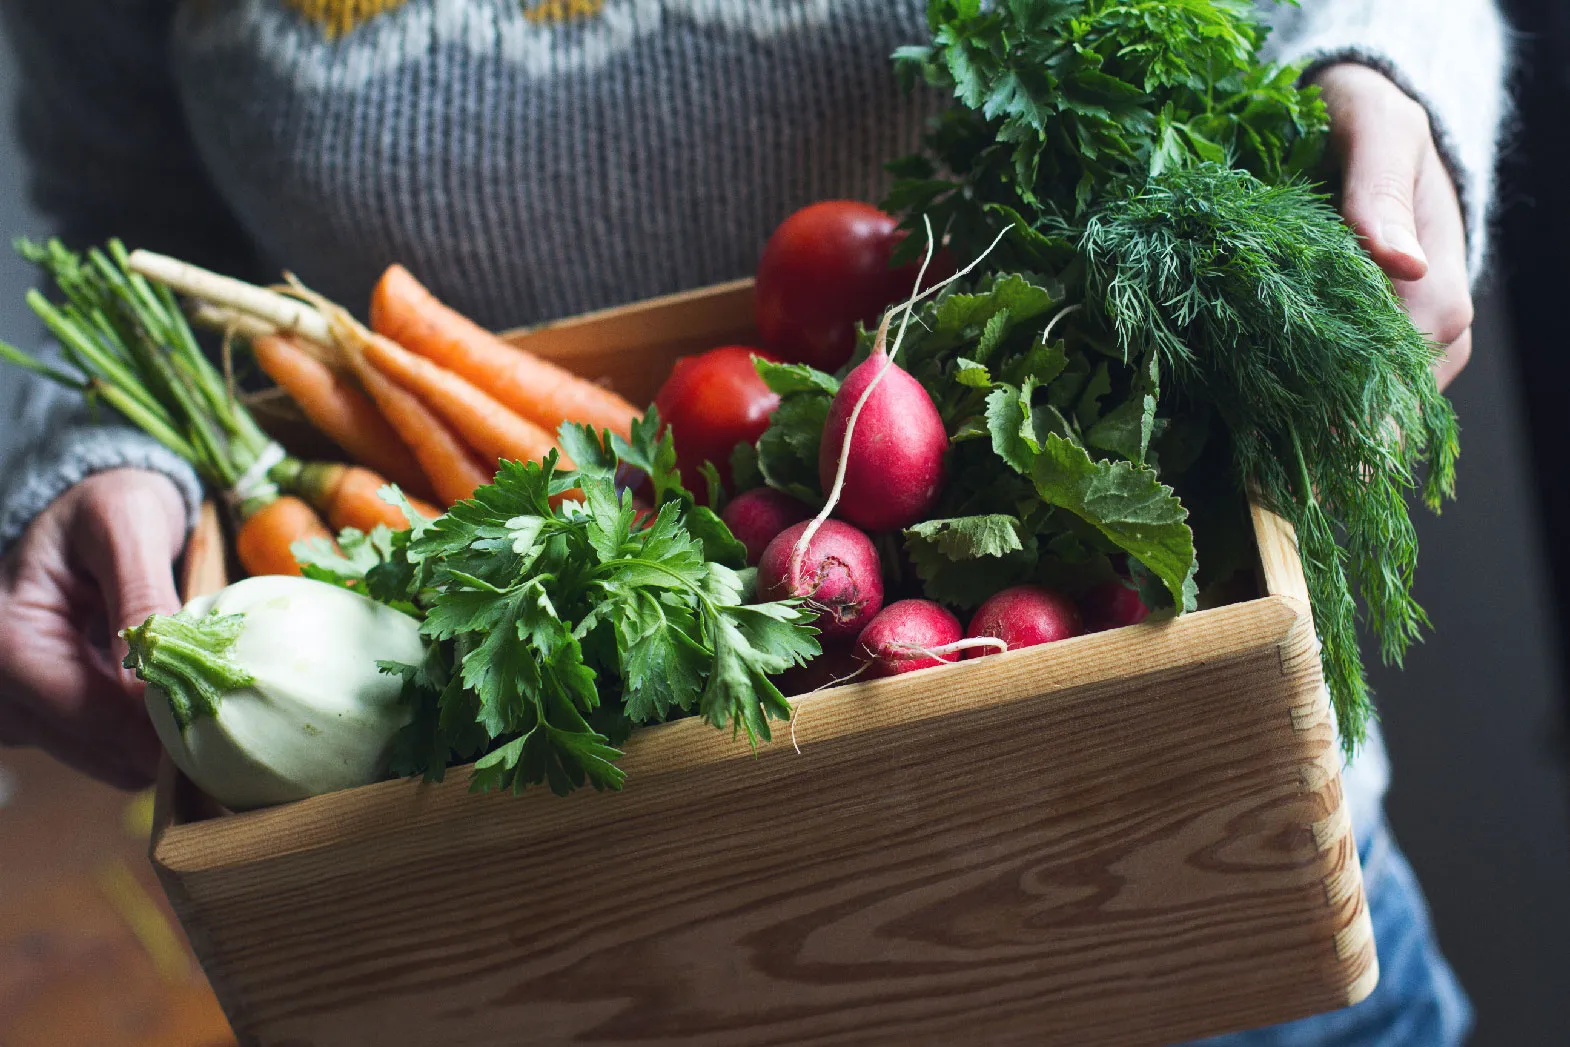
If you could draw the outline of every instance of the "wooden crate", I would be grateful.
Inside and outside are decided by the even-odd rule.
[[[619,794],[475,796],[458,768],[440,785],[393,781],[248,814],[218,816],[173,772],[163,783],[151,858],[242,1044],[272,1047],[569,1044],[1161,1044],[1325,1012],[1363,999],[1377,981],[1376,958],[1303,579],[1290,528],[1269,513],[1254,511],[1263,597],[1226,607],[881,681],[846,685],[800,700],[793,745],[785,729],[756,753],[694,719],[640,731],[627,747],[628,786]],[[676,355],[751,338],[749,285],[739,283],[516,334],[531,347],[646,402]],[[191,564],[193,592],[222,583],[221,550],[208,539]]]

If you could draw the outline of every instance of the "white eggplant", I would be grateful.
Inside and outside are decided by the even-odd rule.
[[[374,782],[385,776],[392,738],[412,715],[401,695],[402,678],[379,671],[379,661],[419,665],[425,654],[417,620],[349,590],[298,577],[267,576],[244,579],[213,595],[192,600],[175,616],[156,616],[124,633],[131,649],[125,665],[147,682],[146,703],[156,731],[175,764],[212,798],[233,810],[253,809]]]

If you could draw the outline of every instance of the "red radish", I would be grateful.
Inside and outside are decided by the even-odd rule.
[[[925,518],[937,503],[945,477],[948,437],[940,414],[922,385],[882,351],[875,351],[848,375],[831,404],[820,447],[820,479],[824,492],[840,491],[834,513],[872,533],[905,528]],[[870,386],[871,392],[856,418],[847,450],[845,436],[859,401]],[[835,485],[844,453],[843,482]]]
[[[758,589],[763,600],[777,600],[794,596],[807,600],[820,614],[815,624],[826,640],[855,636],[882,609],[883,591],[880,563],[876,548],[866,534],[843,522],[828,519],[822,523],[799,558],[794,556],[796,545],[810,524],[800,522],[780,532],[766,547],[758,565]]]
[[[871,676],[890,676],[932,667],[959,660],[957,651],[942,651],[936,656],[920,652],[948,646],[962,639],[964,630],[957,618],[935,601],[922,599],[907,599],[888,605],[863,629],[856,643],[856,655],[869,663]]]
[[[729,503],[721,515],[723,521],[737,539],[746,547],[748,564],[754,566],[758,564],[769,542],[785,528],[810,518],[811,512],[808,507],[797,499],[771,488],[763,487],[742,493]]]
[[[793,668],[776,679],[775,683],[786,697],[798,696],[856,679],[865,679],[868,675],[863,669],[863,663],[854,656],[854,641],[842,639],[824,644],[822,653],[806,665]]]
[[[980,606],[971,620],[967,633],[968,638],[991,637],[1004,641],[1010,650],[1048,643],[1079,635],[1083,632],[1080,612],[1070,599],[1041,585],[1021,585],[998,592]],[[998,653],[997,649],[975,648],[967,652],[968,658]]]
[[[1140,623],[1148,617],[1150,611],[1141,598],[1136,587],[1126,581],[1114,580],[1097,585],[1086,593],[1081,602],[1086,632],[1092,633]]]

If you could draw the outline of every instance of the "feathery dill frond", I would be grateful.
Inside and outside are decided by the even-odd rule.
[[[1411,592],[1419,544],[1406,505],[1426,466],[1425,499],[1433,506],[1453,491],[1458,442],[1457,416],[1435,385],[1432,368],[1440,350],[1413,327],[1387,279],[1323,197],[1297,181],[1269,186],[1245,171],[1205,164],[1168,171],[1089,216],[1079,242],[1090,300],[1099,307],[1129,360],[1155,349],[1172,377],[1175,394],[1212,403],[1231,431],[1238,474],[1267,504],[1296,525],[1325,652],[1327,675],[1345,736],[1360,741],[1369,712],[1368,690],[1357,655],[1355,590],[1386,661],[1398,663],[1429,622]]]

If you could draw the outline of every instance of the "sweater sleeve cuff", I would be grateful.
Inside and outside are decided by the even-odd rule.
[[[77,424],[68,426],[16,462],[9,483],[0,498],[0,555],[7,551],[18,540],[35,517],[67,490],[93,474],[120,468],[142,469],[166,475],[178,489],[186,508],[187,533],[195,524],[203,496],[196,474],[185,461],[139,431],[127,427]]]

